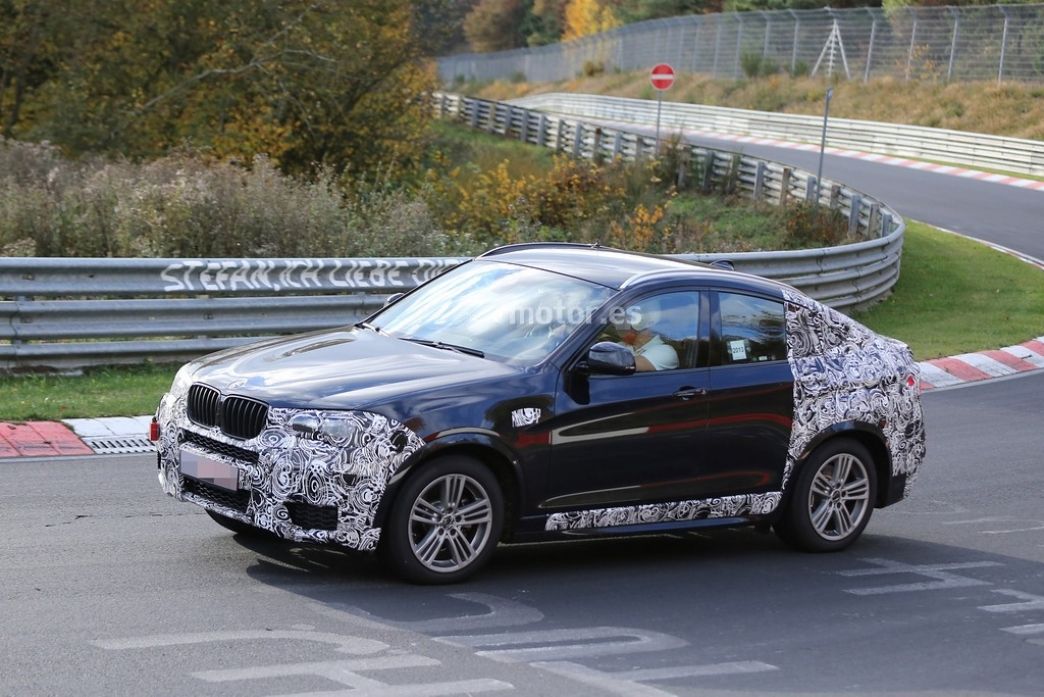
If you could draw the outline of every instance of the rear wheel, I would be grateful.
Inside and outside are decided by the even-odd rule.
[[[814,451],[800,470],[787,508],[775,526],[777,534],[787,542],[800,549],[817,552],[839,551],[851,545],[862,533],[870,519],[877,490],[876,473],[871,455],[861,443],[847,438],[839,438],[827,442]]]
[[[399,575],[414,582],[434,584],[457,582],[470,576],[486,563],[495,550],[503,525],[503,494],[495,475],[480,462],[468,457],[450,455],[433,460],[407,480],[394,501],[381,542],[381,552],[386,562]]]

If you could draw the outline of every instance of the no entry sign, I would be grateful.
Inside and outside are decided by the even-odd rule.
[[[650,76],[650,80],[653,87],[658,90],[663,91],[669,89],[673,84],[675,80],[675,76],[674,69],[668,64],[662,63],[654,66],[651,71]]]

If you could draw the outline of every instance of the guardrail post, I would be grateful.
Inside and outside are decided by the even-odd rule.
[[[810,174],[806,178],[806,190],[805,194],[806,202],[811,203],[817,203],[819,196],[819,183],[815,175]]]
[[[622,148],[622,131],[616,131],[613,140],[612,148],[613,160],[620,156]]]
[[[572,147],[572,155],[577,158],[581,155],[583,140],[583,134],[582,130],[583,126],[582,122],[577,121],[575,125],[574,135]]]
[[[687,184],[687,178],[691,165],[690,159],[691,155],[691,151],[679,148],[676,152],[678,153],[678,164],[675,175],[675,185],[678,190],[683,190]]]
[[[786,205],[790,194],[790,186],[792,174],[792,169],[789,167],[784,167],[782,171],[781,180],[781,188],[779,201],[779,205],[782,206]]]
[[[759,161],[757,165],[753,193],[753,200],[758,201],[762,198],[764,185],[764,177],[766,169],[765,161]]]
[[[870,238],[879,232],[880,216],[880,203],[873,203],[870,207],[870,211],[868,221],[866,238]]]
[[[555,132],[555,137],[553,145],[553,148],[556,153],[563,150],[564,133],[565,129],[565,123],[562,118],[558,117]]]
[[[709,192],[713,186],[713,182],[715,158],[716,153],[713,151],[708,151],[705,157],[704,163],[704,167],[701,185],[703,192]]]
[[[857,235],[859,227],[862,199],[860,195],[856,194],[851,197],[851,208],[849,217],[848,234],[853,237]]]
[[[488,128],[489,133],[493,134],[496,133],[496,124],[498,116],[499,110],[499,103],[494,102],[490,112]]]
[[[548,121],[546,113],[541,112],[539,117],[538,128],[538,146],[544,147],[547,140],[547,129]]]
[[[842,187],[838,184],[833,184],[831,188],[830,200],[829,207],[833,210],[840,208],[841,203]]]
[[[470,127],[477,130],[479,125],[479,103],[475,100],[467,100],[463,103],[466,112],[470,105],[470,114],[469,123]]]
[[[601,127],[596,127],[594,131],[591,160],[596,163],[600,162],[602,142],[602,137],[603,133]]]
[[[531,112],[527,109],[521,109],[522,118],[520,128],[520,135],[519,140],[523,143],[528,143],[528,125],[530,114]]]

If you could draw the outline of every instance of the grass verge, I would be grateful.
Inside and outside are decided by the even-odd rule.
[[[909,343],[918,360],[1014,344],[1044,333],[1044,273],[1023,262],[974,242],[943,232],[922,223],[910,222],[904,248],[902,274],[892,296],[856,317],[876,331]],[[0,376],[0,421],[108,416],[130,416],[152,413],[172,380],[176,366],[153,365],[140,367],[108,368],[85,371],[83,376]]]
[[[0,377],[0,421],[51,420],[82,417],[133,416],[154,413],[160,398],[170,386],[178,365],[148,365],[143,366],[102,368],[85,370],[82,375],[9,375]]]
[[[1015,344],[1044,333],[1044,273],[1024,262],[975,242],[939,230],[925,224],[910,221],[908,225],[903,254],[901,275],[893,294],[883,302],[856,316],[858,320],[878,332],[909,343],[918,361]]]

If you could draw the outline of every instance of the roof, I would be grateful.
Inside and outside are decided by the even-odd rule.
[[[607,247],[567,243],[528,243],[500,247],[481,255],[481,259],[527,266],[577,278],[615,289],[637,284],[645,280],[666,280],[686,278],[715,282],[730,286],[742,285],[778,289],[782,285],[772,280],[698,263],[654,255],[630,252]]]

